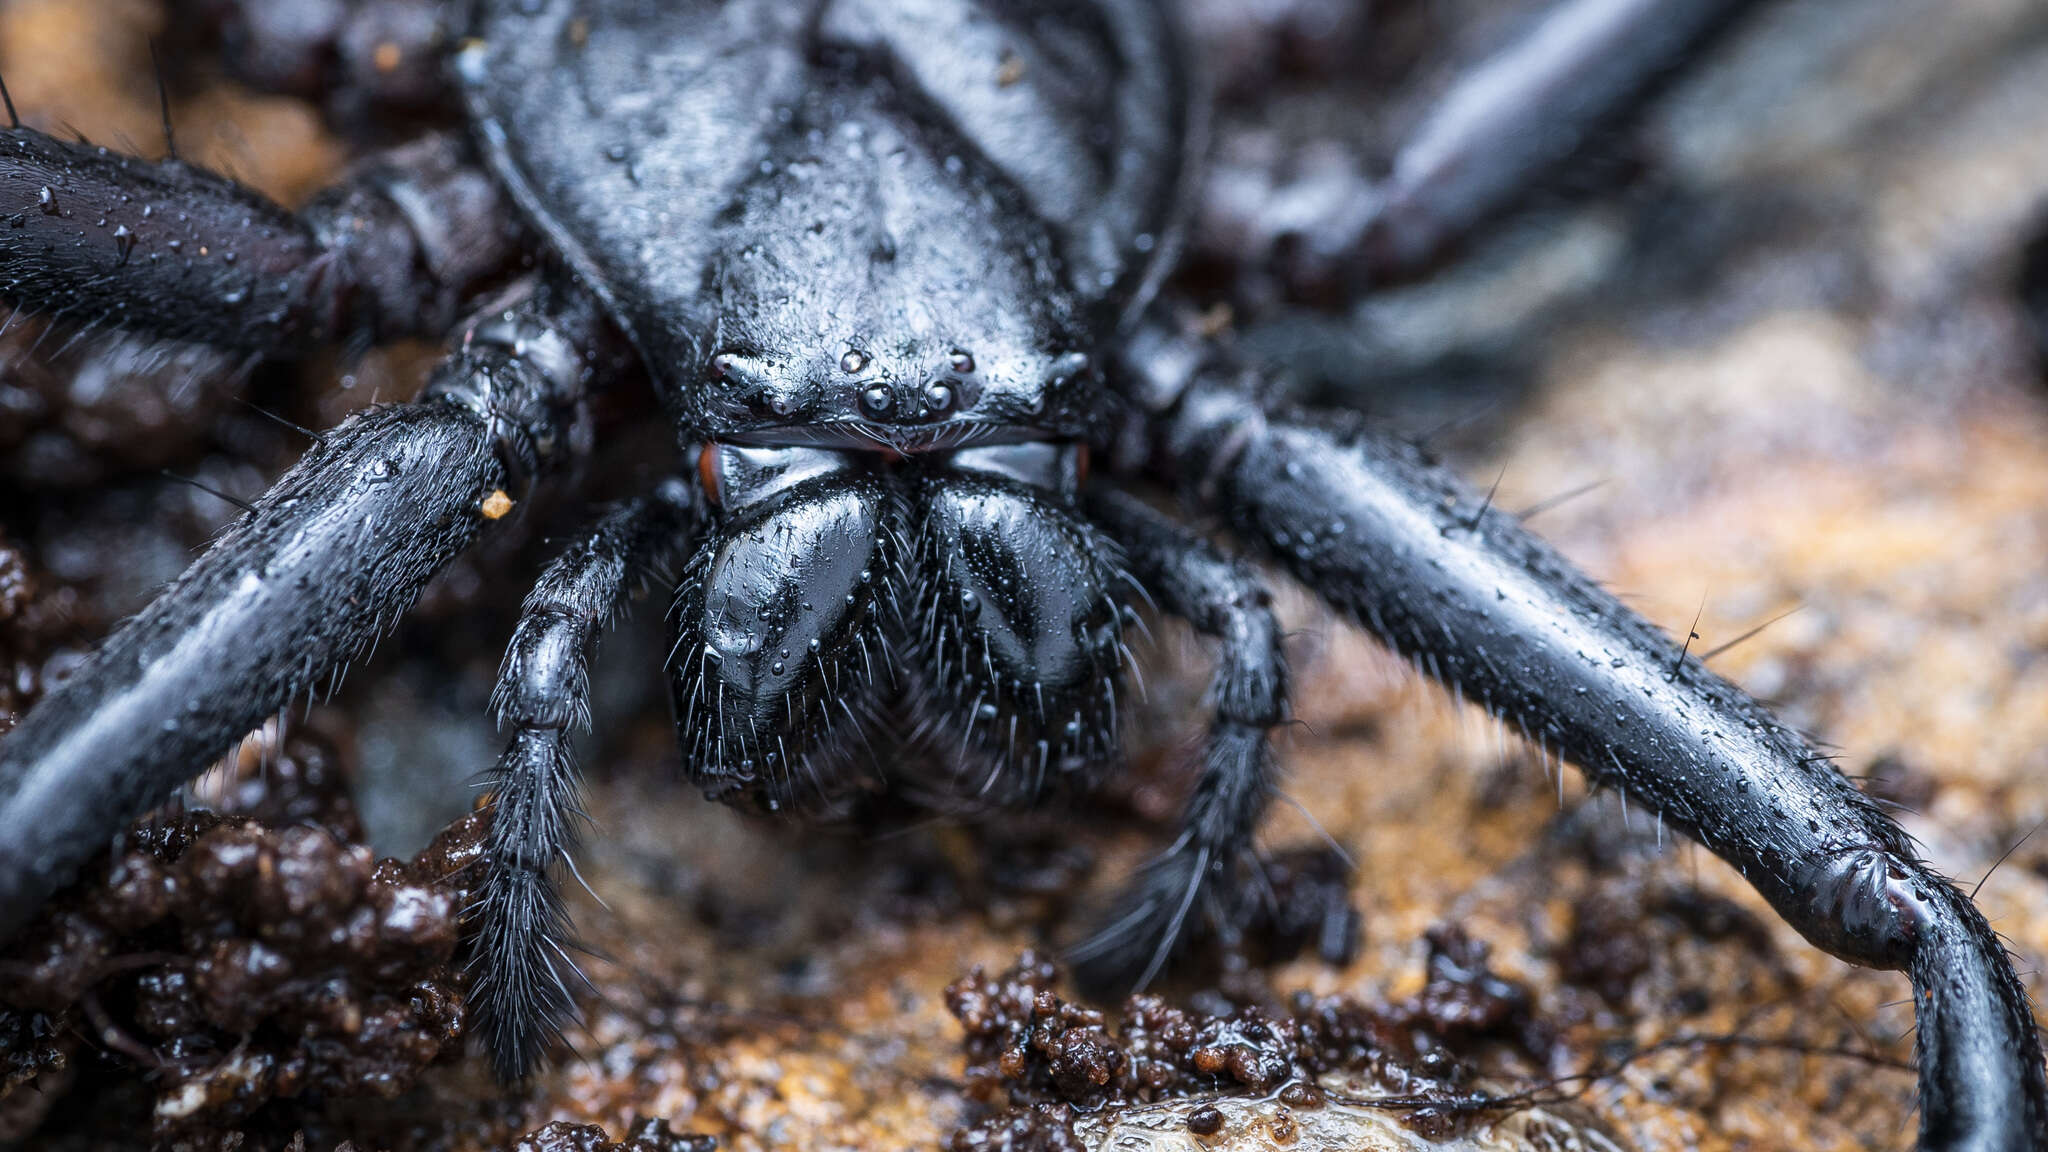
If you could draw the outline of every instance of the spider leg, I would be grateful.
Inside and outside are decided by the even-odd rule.
[[[1121,895],[1100,930],[1074,952],[1085,981],[1099,988],[1140,989],[1155,977],[1200,915],[1227,931],[1235,923],[1234,910],[1215,905],[1232,890],[1241,865],[1248,864],[1253,838],[1274,791],[1276,772],[1266,732],[1284,717],[1287,674],[1279,627],[1266,589],[1247,565],[1224,556],[1206,541],[1129,497],[1106,492],[1091,497],[1089,513],[1125,549],[1128,569],[1164,611],[1186,618],[1198,631],[1219,641],[1220,657],[1212,688],[1215,712],[1207,734],[1200,775],[1183,816],[1181,834]]]
[[[429,578],[470,542],[491,515],[501,514],[510,477],[534,469],[561,440],[560,413],[578,399],[586,381],[577,348],[595,337],[584,301],[543,295],[466,333],[460,349],[437,369],[419,402],[364,409],[328,432],[161,595],[123,626],[0,741],[0,941],[11,935],[123,825],[157,803],[278,709],[316,691],[404,613]]]
[[[1458,692],[1572,759],[1590,779],[1643,803],[1738,869],[1787,921],[1813,944],[1854,964],[1905,971],[1916,994],[1922,1149],[2023,1149],[2048,1143],[2048,1086],[2030,1002],[2000,941],[1970,899],[1918,857],[1909,836],[1808,744],[1755,701],[1716,675],[1412,445],[1372,433],[1340,416],[1270,417],[1238,381],[1198,375],[1163,421],[1157,448],[1187,490],[1322,596]]]
[[[1332,287],[1380,285],[1426,273],[1478,227],[1520,199],[1593,136],[1619,121],[1751,0],[1557,0],[1521,37],[1462,71],[1395,151],[1390,171],[1381,179],[1315,162],[1293,186],[1274,187],[1272,176],[1226,169],[1211,188],[1201,224],[1205,247],[1221,246],[1248,255],[1275,251],[1287,279],[1304,295],[1323,295]]]
[[[581,813],[570,737],[589,727],[588,666],[599,631],[613,614],[623,593],[654,557],[683,545],[695,517],[694,494],[680,481],[670,480],[653,495],[624,503],[603,516],[592,530],[552,563],[526,598],[493,695],[493,710],[500,726],[511,726],[514,734],[492,773],[492,822],[485,877],[475,907],[478,943],[471,963],[477,975],[473,994],[499,1077],[507,1081],[524,1078],[540,1060],[544,1047],[574,1010],[567,978],[575,971],[565,952],[572,930],[549,871],[573,849]]]
[[[454,138],[432,136],[369,158],[344,181],[295,214],[222,176],[173,159],[155,164],[21,127],[0,129],[0,297],[29,311],[87,325],[106,324],[268,356],[294,357],[342,334],[382,338],[445,331],[466,289],[509,263],[517,247],[510,212],[494,181],[471,164]]]

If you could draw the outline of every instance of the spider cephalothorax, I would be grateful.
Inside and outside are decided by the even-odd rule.
[[[1853,962],[1904,970],[1915,984],[1924,1148],[2037,1148],[2048,1128],[2048,1086],[2027,998],[1998,939],[1969,899],[1918,859],[1907,836],[1801,738],[1415,447],[1339,415],[1271,405],[1258,373],[1175,315],[1161,290],[1199,197],[1204,116],[1186,45],[1164,0],[483,0],[443,14],[463,32],[448,60],[474,149],[444,139],[394,153],[296,215],[184,164],[144,165],[14,126],[0,137],[0,186],[38,191],[0,232],[0,285],[21,304],[267,355],[292,355],[339,334],[389,335],[440,327],[452,299],[513,264],[505,202],[538,242],[546,268],[468,324],[417,402],[367,409],[327,432],[198,562],[0,741],[0,932],[15,932],[121,822],[150,807],[240,736],[359,654],[523,487],[589,447],[589,404],[622,342],[661,397],[684,466],[571,543],[527,597],[492,703],[512,737],[494,773],[490,853],[475,913],[476,1005],[501,1074],[525,1074],[572,1006],[557,878],[577,812],[570,734],[588,721],[587,659],[632,574],[664,558],[679,562],[668,667],[683,765],[706,794],[764,810],[834,816],[881,788],[955,811],[1081,791],[1118,765],[1126,611],[1142,597],[1218,643],[1211,714],[1179,832],[1076,954],[1101,986],[1145,984],[1204,919],[1229,933],[1236,881],[1276,782],[1268,732],[1286,717],[1287,673],[1270,601],[1256,572],[1125,488],[1177,496],[1437,678],[1729,860],[1807,940]],[[1309,277],[1365,280],[1414,271],[1657,77],[1737,6],[1730,0],[1564,0],[1525,40],[1479,65],[1417,130],[1373,193],[1291,236]]]

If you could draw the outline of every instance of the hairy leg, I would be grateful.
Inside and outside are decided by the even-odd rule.
[[[471,963],[476,976],[474,999],[498,1076],[510,1082],[530,1073],[574,1009],[568,979],[575,967],[566,952],[571,930],[550,872],[573,849],[580,812],[571,736],[590,727],[588,667],[598,633],[616,611],[621,596],[658,556],[682,548],[700,513],[694,493],[680,481],[670,479],[652,495],[616,506],[547,569],[523,603],[521,618],[504,658],[492,703],[498,724],[514,733],[492,773],[492,822],[486,876],[474,908],[478,940]]]
[[[1919,858],[1908,836],[1804,740],[1582,574],[1415,447],[1364,429],[1355,418],[1270,416],[1246,391],[1242,377],[1212,368],[1196,373],[1159,425],[1158,453],[1184,489],[1335,605],[1448,686],[1572,760],[1596,783],[1623,791],[1734,865],[1791,925],[1817,946],[1856,964],[1905,971],[1914,986],[1921,1081],[1921,1146],[1926,1149],[2025,1149],[2048,1143],[2048,1085],[2029,1001],[1999,940],[1970,900]]]
[[[0,297],[26,311],[85,325],[103,324],[267,356],[291,357],[343,335],[377,339],[445,331],[467,289],[509,264],[518,246],[510,209],[490,177],[469,164],[465,149],[451,137],[431,137],[373,156],[353,170],[349,179],[294,214],[229,179],[173,159],[154,164],[17,126],[0,130]]]
[[[1219,644],[1219,663],[1211,689],[1215,713],[1206,738],[1200,775],[1186,809],[1179,838],[1128,887],[1097,933],[1074,952],[1085,981],[1100,988],[1141,988],[1156,977],[1199,913],[1226,930],[1237,921],[1234,910],[1222,907],[1243,867],[1252,866],[1253,837],[1273,793],[1276,772],[1266,733],[1284,717],[1287,678],[1279,631],[1268,592],[1248,566],[1225,557],[1204,540],[1129,497],[1104,492],[1089,500],[1088,513],[1123,547],[1129,572],[1165,612],[1180,616]]]
[[[365,409],[328,432],[155,601],[130,620],[0,742],[0,941],[11,935],[123,825],[159,802],[276,710],[318,691],[409,607],[429,578],[466,546],[500,505],[510,476],[533,470],[560,439],[558,425],[586,385],[576,348],[593,336],[584,302],[543,296],[466,334],[459,351],[439,367],[419,402]]]

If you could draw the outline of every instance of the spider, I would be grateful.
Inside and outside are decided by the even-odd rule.
[[[1262,371],[1170,321],[1161,290],[1198,197],[1204,113],[1184,39],[1163,2],[481,0],[463,10],[388,0],[323,16],[370,83],[457,28],[447,74],[474,146],[437,138],[393,150],[296,215],[176,159],[151,165],[14,126],[0,143],[0,175],[21,206],[0,230],[0,287],[27,308],[267,356],[445,327],[469,286],[506,260],[508,211],[538,238],[547,269],[466,324],[416,402],[368,408],[331,429],[177,580],[0,741],[0,936],[18,930],[105,840],[270,715],[358,656],[457,552],[590,445],[590,406],[621,346],[651,378],[688,466],[590,525],[528,593],[492,703],[512,737],[494,772],[489,873],[476,913],[477,1005],[499,1074],[525,1075],[571,1008],[557,880],[575,821],[571,733],[588,724],[588,665],[597,633],[634,573],[679,558],[667,668],[684,768],[708,797],[766,812],[841,817],[882,788],[940,808],[1021,806],[1093,788],[1118,764],[1128,610],[1143,598],[1218,641],[1213,715],[1179,836],[1139,874],[1077,956],[1097,985],[1145,985],[1205,918],[1222,927],[1278,773],[1267,734],[1286,717],[1287,671],[1269,598],[1253,568],[1126,490],[1147,485],[1180,496],[1435,677],[1729,860],[1808,941],[1850,962],[1906,971],[1917,993],[1922,1148],[2035,1148],[2048,1130],[2048,1088],[2027,999],[1998,940],[1970,900],[1919,860],[1905,834],[1797,735],[1414,446],[1343,415],[1269,403]],[[1346,283],[1419,269],[1517,191],[1581,130],[1628,102],[1734,7],[1714,1],[1569,0],[1455,86],[1372,193],[1291,234],[1295,267]],[[274,6],[234,6],[252,50],[292,58]]]

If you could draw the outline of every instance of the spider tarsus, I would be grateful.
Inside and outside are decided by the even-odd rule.
[[[1253,836],[1276,790],[1277,770],[1266,734],[1285,719],[1287,673],[1280,632],[1265,586],[1248,567],[1222,555],[1198,535],[1175,524],[1130,497],[1105,492],[1091,497],[1088,509],[1123,546],[1131,574],[1165,612],[1183,617],[1199,632],[1216,640],[1221,651],[1210,694],[1216,711],[1206,738],[1200,771],[1173,847],[1145,868],[1103,917],[1095,934],[1074,952],[1083,981],[1097,990],[1142,988],[1159,974],[1199,922],[1227,941],[1235,934],[1244,911],[1235,902],[1246,869],[1252,867]]]

